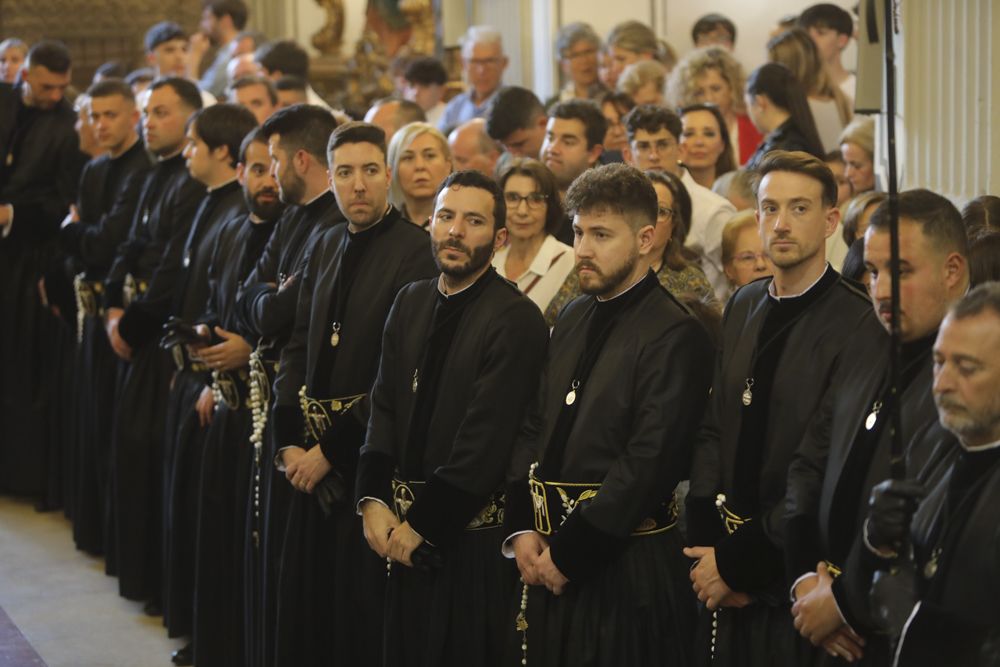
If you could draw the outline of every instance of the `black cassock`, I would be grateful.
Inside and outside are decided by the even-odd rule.
[[[111,348],[104,328],[102,304],[105,278],[119,245],[126,239],[144,179],[152,163],[141,140],[137,141],[116,159],[105,154],[88,162],[81,175],[78,205],[79,223],[64,226],[59,233],[60,248],[67,257],[70,278],[74,278],[77,295],[76,382],[72,387],[72,402],[76,419],[76,432],[73,438],[74,463],[72,467],[73,529],[77,547],[95,555],[103,554],[105,545],[104,520],[110,463],[110,448],[118,359]]]
[[[74,126],[77,115],[65,99],[53,109],[45,111],[22,104],[22,85],[0,84],[0,205],[13,204],[14,220],[8,236],[0,239],[0,323],[0,365],[4,369],[0,383],[0,492],[44,497],[50,506],[59,501],[60,490],[58,478],[61,430],[51,428],[53,411],[59,414],[59,424],[66,421],[67,406],[59,404],[68,369],[72,371],[72,357],[66,353],[72,333],[41,304],[36,283],[53,264],[58,226],[76,199],[80,174],[86,158],[80,151]]]
[[[817,563],[824,560],[843,572],[834,579],[832,590],[841,613],[852,628],[866,640],[861,665],[880,665],[889,663],[889,644],[872,615],[869,595],[870,577],[855,565],[863,546],[862,527],[872,486],[891,477],[889,417],[891,410],[888,388],[889,338],[885,331],[856,340],[849,359],[838,372],[788,471],[786,558],[789,582],[815,570]],[[900,412],[908,478],[921,475],[933,458],[933,441],[921,437],[938,418],[932,396],[933,362],[931,351],[936,332],[923,339],[906,343],[902,347],[901,397]],[[825,653],[816,660],[829,663]]]
[[[256,266],[246,280],[235,309],[239,326],[248,333],[248,341],[256,345],[251,380],[258,393],[257,418],[263,422],[260,426],[260,457],[254,454],[253,483],[248,499],[245,550],[245,657],[248,665],[255,667],[273,664],[277,601],[275,596],[279,561],[291,489],[284,478],[271,463],[275,453],[268,417],[273,404],[272,387],[280,354],[293,329],[302,272],[309,254],[319,236],[332,225],[346,222],[332,193],[328,191],[307,205],[289,207],[278,222]],[[279,291],[278,287],[290,276],[297,277]]]
[[[521,661],[523,640],[530,665],[689,665],[696,609],[676,520],[672,491],[687,472],[692,441],[708,398],[714,353],[702,326],[660,285],[652,271],[621,295],[603,302],[589,295],[577,299],[567,306],[554,326],[537,407],[530,411],[516,445],[508,482],[505,533],[509,536],[534,529],[547,537],[553,562],[570,581],[560,597],[539,586],[530,588],[526,598],[526,616],[518,615],[517,627],[525,636],[514,635],[515,618],[509,617],[512,648],[511,665]]]
[[[119,576],[119,593],[132,600],[157,599],[161,597],[163,453],[167,397],[174,366],[169,354],[158,347],[163,319],[162,302],[170,297],[178,277],[181,253],[195,212],[205,193],[205,187],[190,177],[181,154],[156,162],[144,181],[127,239],[119,248],[106,280],[105,299],[106,308],[127,306],[119,324],[119,333],[132,349],[131,361],[121,365],[116,393],[117,399],[112,436],[109,527],[105,533],[110,543],[106,551],[108,572]],[[155,307],[147,307],[144,302],[155,280],[157,284]]]
[[[1000,614],[996,602],[1000,589],[1000,524],[997,520],[997,508],[1000,504],[1000,446],[968,451],[949,434],[936,445],[948,464],[943,466],[926,498],[920,505],[910,526],[916,566],[916,589],[919,600],[906,623],[897,653],[898,667],[995,667],[1000,664]],[[871,561],[881,561],[866,550],[865,558]]]
[[[243,575],[245,518],[252,463],[250,440],[251,414],[248,402],[249,366],[237,369],[213,372],[212,385],[216,400],[215,411],[203,443],[190,452],[190,456],[200,458],[200,481],[197,485],[197,528],[194,600],[194,655],[198,665],[245,665],[243,634]],[[238,290],[256,263],[277,221],[254,223],[249,215],[228,221],[219,233],[209,270],[209,298],[207,311],[200,319],[212,329],[215,325],[248,339],[245,331],[240,330],[235,313]],[[183,492],[185,499],[193,494],[189,485]]]
[[[203,444],[207,430],[201,427],[195,405],[202,391],[210,382],[210,372],[200,361],[191,358],[184,346],[179,345],[170,350],[176,371],[167,394],[165,430],[162,436],[163,505],[162,516],[163,574],[162,599],[165,624],[171,636],[191,635],[194,585],[195,541],[198,517],[197,502]],[[143,315],[163,324],[170,315],[192,324],[204,315],[209,301],[209,269],[218,237],[226,222],[246,216],[246,208],[241,187],[235,180],[204,194],[178,254],[170,247],[165,251],[164,262],[179,258],[171,293],[161,293],[158,288],[161,283],[155,277],[144,302]],[[161,265],[157,277],[173,267]]]
[[[282,354],[275,387],[274,430],[278,446],[320,447],[333,469],[321,483],[330,483],[339,477],[345,494],[326,516],[314,495],[294,490],[288,509],[279,576],[275,662],[279,665],[324,665],[334,660],[360,665],[380,664],[385,564],[367,547],[353,501],[353,480],[370,413],[368,395],[376,375],[385,320],[399,289],[408,283],[437,274],[427,234],[391,207],[379,223],[355,235],[343,224],[329,230],[317,241],[303,275],[294,331]],[[300,390],[304,385],[306,397],[328,402],[307,404],[310,420],[304,420]],[[318,438],[304,433],[307,425],[317,434]]]
[[[692,545],[714,547],[719,574],[731,589],[751,595],[754,603],[739,609],[702,610],[697,647],[699,662],[723,665],[799,665],[811,659],[811,647],[793,628],[783,558],[787,469],[838,368],[852,352],[852,341],[864,336],[878,336],[882,331],[867,295],[828,266],[822,277],[801,296],[777,299],[770,295],[771,278],[758,280],[738,290],[728,302],[723,322],[722,350],[716,366],[712,395],[694,450],[687,506],[689,541]]]
[[[384,665],[463,665],[477,667],[501,664],[504,646],[510,631],[510,605],[518,577],[515,564],[501,557],[503,500],[500,494],[518,429],[537,388],[549,333],[537,307],[491,268],[472,285],[451,297],[440,293],[437,278],[410,284],[400,292],[386,322],[379,371],[371,396],[371,417],[359,464],[356,499],[373,498],[381,500],[442,554],[443,566],[428,572],[393,563],[387,586]]]

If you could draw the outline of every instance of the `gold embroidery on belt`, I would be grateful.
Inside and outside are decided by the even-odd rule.
[[[317,399],[307,396],[305,384],[299,390],[300,406],[305,422],[308,433],[313,439],[318,441],[322,435],[332,424],[332,417],[346,413],[367,394],[361,394],[345,397],[326,399]]]

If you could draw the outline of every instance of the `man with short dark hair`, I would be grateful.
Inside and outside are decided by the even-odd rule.
[[[438,124],[439,129],[445,131],[475,117],[483,117],[491,101],[501,86],[503,73],[509,62],[503,50],[502,37],[499,31],[490,26],[474,25],[469,27],[461,41],[461,59],[464,76],[469,88],[466,92],[458,94],[449,101]]]
[[[888,570],[901,555],[913,550],[916,577],[905,582],[911,586],[908,596],[876,584],[878,603],[898,608],[906,625],[890,629],[900,639],[895,664],[907,667],[929,667],[939,665],[990,665],[995,663],[999,623],[994,594],[997,581],[995,550],[999,538],[995,511],[1000,501],[1000,289],[1000,284],[993,282],[976,287],[951,308],[942,323],[933,348],[934,366],[933,394],[941,427],[952,436],[940,443],[952,459],[936,483],[925,478],[887,481],[875,486],[863,532],[868,558]]]
[[[733,294],[723,318],[722,346],[708,410],[694,446],[690,491],[686,501],[690,547],[684,553],[698,562],[690,574],[698,597],[705,603],[697,647],[703,662],[723,665],[763,664],[804,665],[809,657],[790,624],[782,555],[787,470],[810,422],[829,389],[828,377],[853,354],[852,341],[879,333],[866,293],[841,277],[825,260],[825,242],[837,227],[836,181],[826,164],[806,153],[773,151],[761,162],[756,191],[756,215],[765,250],[775,266],[773,278],[754,281]]]
[[[720,46],[730,51],[734,50],[736,37],[736,28],[734,23],[726,16],[716,13],[711,13],[702,16],[695,22],[692,28],[692,42],[696,48],[702,48],[710,46]]]
[[[238,37],[248,21],[248,10],[244,0],[210,0],[204,4],[200,24],[200,32],[192,40],[192,53],[200,61],[210,43],[218,49],[213,61],[205,71],[198,83],[201,88],[218,97],[225,91],[229,81],[227,77],[227,64],[233,56],[238,43]]]
[[[273,400],[272,386],[281,352],[291,336],[305,261],[320,235],[331,226],[346,222],[329,187],[327,143],[337,123],[329,111],[309,104],[278,110],[262,127],[262,135],[268,145],[279,197],[288,207],[278,223],[253,270],[244,283],[237,305],[238,321],[248,340],[257,343],[251,357],[250,393],[258,397],[252,406],[255,422],[251,437],[254,450],[254,512],[250,535],[256,564],[247,577],[261,583],[255,595],[249,591],[246,604],[251,618],[246,636],[253,642],[246,648],[252,666],[261,667],[273,662],[277,608],[278,568],[287,520],[287,513],[293,490],[272,463],[276,455],[270,417]]]
[[[260,126],[278,109],[278,95],[274,83],[268,78],[261,76],[244,76],[233,82],[227,89],[227,95],[230,101],[249,109],[254,115]]]
[[[149,28],[145,34],[144,41],[147,62],[154,70],[154,78],[170,77],[191,78],[188,60],[189,38],[181,26],[171,21],[162,21]],[[202,106],[208,106],[216,102],[216,97],[206,90],[200,90]]]
[[[86,160],[74,129],[77,115],[63,97],[71,78],[70,54],[62,43],[43,40],[32,46],[17,84],[0,84],[0,240],[0,280],[5,294],[0,307],[0,361],[4,369],[0,389],[0,493],[17,493],[42,499],[46,479],[45,458],[50,446],[46,443],[44,407],[50,399],[41,362],[48,348],[57,344],[59,324],[39,302],[38,283],[53,249],[60,222],[76,199],[81,170]]]
[[[539,159],[546,132],[547,118],[545,110],[537,96],[530,90],[516,86],[505,86],[498,92],[486,113],[486,130],[490,137],[501,144],[511,156]]]
[[[304,104],[308,103],[308,95],[307,93],[308,85],[306,81],[300,77],[292,75],[285,75],[277,79],[274,84],[278,100],[278,108],[281,109],[297,104]]]
[[[372,665],[381,663],[382,592],[385,580],[385,565],[364,543],[353,499],[353,479],[371,408],[368,395],[377,371],[383,325],[398,290],[408,283],[435,274],[425,232],[387,203],[391,174],[386,165],[384,132],[372,124],[351,122],[338,127],[329,138],[329,185],[348,224],[334,226],[315,240],[302,275],[294,328],[283,352],[274,387],[276,396],[272,417],[277,455],[273,460],[292,488],[280,565],[275,660],[280,665],[316,664],[320,656],[333,656],[347,664]]]
[[[500,151],[497,145],[488,135],[485,129],[486,121],[480,117],[466,122],[451,132],[448,138],[449,145],[456,170],[475,170],[490,178],[494,178],[497,162],[500,157]]]
[[[933,357],[930,351],[947,310],[968,290],[967,240],[959,211],[945,198],[926,190],[910,190],[899,194],[900,317],[901,357],[900,378],[895,400],[889,384],[889,333],[892,309],[888,202],[883,202],[874,213],[864,239],[864,262],[871,276],[870,290],[873,306],[885,330],[871,336],[857,337],[849,359],[832,378],[829,399],[822,404],[788,471],[788,496],[785,551],[796,629],[815,645],[822,645],[826,652],[874,666],[891,662],[890,646],[869,602],[870,579],[858,565],[859,554],[864,550],[861,524],[872,487],[890,476],[891,412],[900,410],[907,477],[918,477],[928,465],[930,443],[916,436],[935,420],[932,390]]]
[[[379,127],[385,132],[387,144],[391,143],[392,137],[404,126],[412,122],[426,122],[426,117],[422,108],[417,103],[392,97],[388,97],[376,101],[369,109],[364,118],[365,122],[373,124]]]
[[[188,172],[183,154],[187,121],[201,106],[201,96],[196,85],[184,78],[166,77],[153,82],[143,108],[143,133],[147,149],[158,159],[143,182],[126,241],[120,245],[105,282],[105,328],[114,351],[125,363],[119,376],[117,410],[112,431],[111,516],[112,535],[108,560],[116,566],[120,594],[128,599],[147,601],[149,613],[159,613],[162,603],[162,501],[164,478],[164,449],[167,395],[174,368],[169,355],[157,345],[179,277],[183,248],[205,189]],[[154,295],[148,294],[156,282]]]
[[[518,576],[511,562],[496,557],[502,542],[503,482],[521,419],[536,390],[549,333],[536,306],[493,270],[490,259],[506,239],[505,208],[501,190],[492,179],[472,170],[452,173],[440,187],[430,228],[434,259],[441,273],[437,277],[409,284],[396,298],[385,325],[379,371],[372,390],[371,415],[358,469],[356,497],[368,544],[380,557],[392,560],[386,599],[385,665],[500,664],[510,629],[508,611]],[[481,593],[469,596],[475,586]]]
[[[284,40],[262,45],[255,51],[254,56],[264,75],[276,81],[285,76],[296,76],[306,82],[306,103],[330,110],[329,104],[308,84],[309,64],[309,57],[306,51],[293,40]]]
[[[701,325],[660,284],[645,260],[652,246],[657,207],[656,190],[640,171],[618,163],[586,171],[570,188],[565,203],[572,214],[579,281],[584,294],[563,310],[553,330],[537,404],[529,410],[515,445],[506,494],[504,555],[515,558],[525,585],[515,626],[522,633],[521,662],[546,665],[592,664],[641,665],[689,664],[694,615],[693,597],[685,585],[688,567],[680,552],[683,539],[675,528],[676,512],[672,491],[686,471],[692,439],[708,396],[713,352]]]
[[[73,268],[77,307],[77,391],[73,392],[78,418],[76,429],[76,496],[73,500],[74,538],[78,548],[93,554],[103,554],[105,549],[104,518],[109,466],[109,451],[118,363],[104,330],[102,300],[106,277],[118,247],[126,238],[143,182],[152,164],[145,147],[136,130],[141,117],[130,86],[121,80],[107,79],[91,86],[86,93],[90,99],[90,116],[98,146],[109,151],[85,165],[80,181],[79,199],[70,209],[59,234],[60,245]]]
[[[692,204],[691,223],[685,246],[699,256],[701,266],[720,300],[724,303],[729,289],[721,261],[721,232],[736,210],[728,200],[697,183],[687,170],[679,163],[679,141],[682,131],[682,124],[677,114],[666,108],[653,105],[640,105],[631,110],[623,119],[628,140],[623,152],[624,161],[643,170],[652,169],[662,170],[679,177],[690,195]]]
[[[414,58],[407,66],[404,72],[405,87],[403,92],[405,99],[417,103],[424,111],[427,122],[437,126],[446,106],[443,98],[448,77],[446,70],[439,59],[428,56]]]
[[[849,12],[840,6],[830,3],[818,3],[807,8],[798,16],[798,25],[807,31],[816,45],[820,58],[833,81],[850,100],[854,100],[856,93],[856,75],[845,68],[842,62],[842,54],[850,42],[854,34],[854,22]]]

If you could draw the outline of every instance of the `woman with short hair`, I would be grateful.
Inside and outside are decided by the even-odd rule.
[[[415,122],[404,126],[393,136],[388,149],[387,159],[392,172],[389,194],[390,203],[400,210],[405,218],[422,227],[427,227],[433,214],[435,197],[439,186],[452,171],[452,158],[447,140],[439,130],[428,123]]]

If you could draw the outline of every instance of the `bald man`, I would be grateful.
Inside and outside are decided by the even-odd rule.
[[[498,145],[489,136],[486,131],[486,121],[482,118],[475,118],[459,126],[449,134],[448,140],[456,170],[476,170],[490,178],[494,178],[496,165],[501,153]]]

